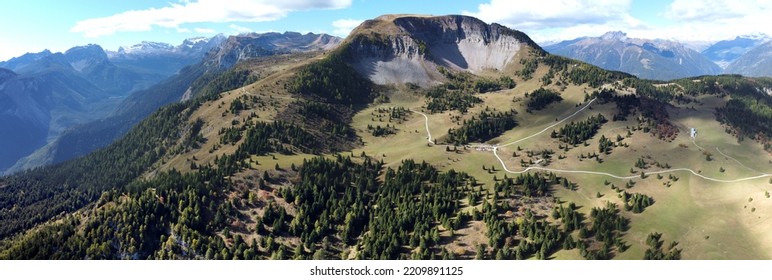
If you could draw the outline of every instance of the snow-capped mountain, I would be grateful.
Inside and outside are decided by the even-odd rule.
[[[720,74],[722,69],[698,52],[686,47],[678,42],[659,39],[653,40],[628,37],[626,33],[619,31],[605,33],[599,37],[584,37],[566,41],[544,47],[550,53],[561,55],[584,61],[606,69],[626,72],[647,79],[667,80],[692,76]]]
[[[144,41],[138,44],[120,47],[117,51],[108,51],[108,56],[111,61],[117,65],[139,71],[167,77],[176,74],[182,67],[196,63],[210,50],[220,45],[225,39],[224,35],[219,34],[210,38],[202,37],[197,37],[184,40],[180,45],[175,46],[165,43]]]

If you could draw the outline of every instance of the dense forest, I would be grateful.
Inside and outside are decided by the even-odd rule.
[[[530,93],[526,93],[526,97],[530,98],[526,101],[526,106],[529,111],[533,111],[540,110],[546,108],[549,104],[563,100],[559,93],[553,90],[540,88]]]
[[[48,220],[57,215],[74,211],[99,198],[103,191],[123,188],[178,144],[168,139],[168,135],[180,135],[188,127],[187,120],[191,111],[188,107],[191,103],[176,103],[162,108],[139,124],[123,138],[104,149],[99,150],[84,157],[57,165],[33,170],[4,179],[5,186],[0,194],[0,220],[4,221],[0,228],[0,237],[4,237]],[[198,133],[189,133],[192,138]]]
[[[558,130],[551,133],[551,138],[557,138],[562,142],[572,145],[577,145],[583,143],[593,137],[604,123],[608,120],[603,115],[599,114],[598,115],[590,117],[586,120],[578,122],[571,122]]]
[[[484,142],[496,137],[507,131],[512,129],[518,125],[517,121],[515,117],[517,113],[513,108],[507,112],[499,112],[486,110],[468,120],[464,120],[462,126],[456,129],[449,129],[446,142],[456,145],[462,145],[471,142]]]
[[[473,95],[474,94],[515,88],[516,84],[510,77],[504,76],[494,80],[492,79],[478,77],[466,72],[452,72],[440,66],[439,72],[444,75],[447,80],[445,83],[426,89],[424,94],[428,99],[426,103],[426,108],[432,113],[436,113],[443,112],[447,110],[456,110],[464,114],[477,103],[483,102],[481,99]]]

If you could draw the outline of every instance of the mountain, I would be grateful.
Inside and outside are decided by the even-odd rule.
[[[321,50],[326,50],[334,47],[338,45],[342,39],[331,35],[323,34],[288,32],[282,33],[270,32],[268,33],[247,33],[229,37],[221,43],[214,53],[208,56],[204,62],[205,66],[215,69],[228,69],[237,63],[246,59],[282,53],[299,52]]]
[[[544,48],[551,53],[574,58],[606,69],[626,72],[646,79],[667,80],[704,75],[713,75],[722,73],[722,69],[701,54],[676,42],[663,40],[653,40],[630,38],[623,32],[618,31],[607,33],[599,37],[578,38],[570,41],[564,41]]]
[[[438,66],[450,69],[478,73],[492,69],[502,71],[512,64],[518,63],[520,58],[527,56],[529,50],[542,50],[535,43],[522,33],[518,32],[497,24],[488,25],[477,18],[458,16],[436,17],[413,16],[385,16],[366,21],[354,30],[346,41],[350,41],[353,65],[356,70],[377,84],[404,83],[412,83],[424,86],[437,83],[443,79]]]
[[[0,149],[0,174],[9,169],[24,157],[29,156],[39,149],[51,151],[47,144],[51,144],[67,129],[104,118],[120,106],[121,102],[133,93],[147,88],[159,82],[178,71],[181,67],[201,59],[205,53],[204,49],[212,43],[220,42],[217,37],[210,39],[196,39],[187,41],[177,48],[181,51],[173,55],[158,53],[152,55],[136,52],[132,55],[114,56],[111,61],[111,55],[99,46],[94,44],[73,47],[62,53],[45,51],[14,58],[0,64],[10,68],[19,75],[3,83],[0,92],[8,102],[4,104],[0,119],[5,131],[13,131],[19,137],[6,137]],[[149,113],[158,107],[151,107]],[[47,159],[40,162],[51,162]],[[164,67],[157,66],[162,63]]]
[[[197,63],[205,56],[207,52],[216,47],[226,38],[221,35],[217,35],[209,38],[205,37],[198,37],[186,39],[179,45],[175,46],[165,43],[143,41],[141,43],[130,46],[121,47],[115,52],[109,51],[107,54],[111,62],[118,66],[164,77],[168,77],[175,74],[185,66]]]
[[[772,41],[768,41],[759,45],[748,51],[728,65],[725,70],[726,73],[739,74],[752,77],[772,77]]]
[[[772,206],[764,189],[772,173],[772,110],[772,79],[731,75],[707,76],[661,82],[638,78],[545,52],[522,32],[464,16],[386,15],[363,23],[335,48],[306,52],[290,52],[241,60],[225,71],[203,73],[191,83],[189,98],[160,107],[108,146],[73,160],[0,178],[0,259],[513,259],[769,259]],[[216,67],[223,58],[201,62]],[[403,69],[418,78],[394,73]],[[180,73],[205,67],[185,67]]]
[[[0,83],[0,130],[7,132],[6,136],[2,137],[0,148],[0,170],[4,170],[14,164],[15,161],[42,146],[51,139],[56,137],[66,128],[76,124],[94,120],[100,116],[106,115],[106,109],[117,104],[107,92],[97,87],[87,80],[73,71],[68,71],[69,64],[56,63],[60,58],[50,57],[41,59],[36,63],[49,65],[47,71],[31,74],[21,74],[17,75],[9,70],[3,70],[4,77]]]
[[[762,34],[754,35],[738,36],[731,40],[724,40],[714,43],[701,52],[704,56],[723,68],[727,68],[727,66],[746,53],[757,46],[765,42],[770,41],[770,38]]]
[[[27,53],[19,57],[12,58],[7,61],[0,62],[0,67],[6,68],[12,70],[17,70],[42,58],[50,56],[52,53],[47,49],[43,51],[38,53]]]
[[[18,160],[7,172],[11,173],[43,165],[57,163],[83,155],[109,144],[123,135],[133,126],[160,107],[167,104],[190,99],[202,93],[216,89],[220,91],[226,90],[230,83],[240,86],[249,79],[251,71],[241,71],[226,82],[215,80],[220,76],[228,73],[237,63],[251,59],[278,54],[324,50],[334,47],[340,42],[340,38],[324,34],[285,32],[286,33],[242,34],[237,36],[188,39],[179,46],[171,47],[163,44],[145,43],[132,48],[125,48],[117,54],[112,54],[113,60],[122,65],[131,57],[144,67],[174,59],[188,59],[213,44],[217,44],[194,64],[181,69],[174,75],[148,88],[137,91],[123,99],[108,116],[88,123],[84,123],[65,132],[57,139],[26,157]]]

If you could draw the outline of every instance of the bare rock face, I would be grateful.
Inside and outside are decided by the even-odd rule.
[[[519,62],[519,57],[527,54],[520,51],[526,46],[541,51],[539,47],[525,34],[497,24],[489,25],[478,19],[466,16],[447,16],[435,17],[413,16],[383,16],[376,19],[367,21],[352,32],[350,50],[351,62],[356,70],[377,84],[411,83],[426,86],[441,82],[442,77],[437,70],[439,66],[459,71],[468,71],[474,73],[490,70],[503,71],[508,65]]]
[[[239,62],[249,58],[264,56],[282,53],[299,52],[318,50],[327,50],[336,47],[342,39],[338,37],[325,34],[316,34],[312,33],[302,34],[295,32],[273,33],[254,33],[242,34],[235,36],[231,36],[224,41],[219,47],[214,49],[209,55],[205,63],[211,67],[222,69],[227,69]]]

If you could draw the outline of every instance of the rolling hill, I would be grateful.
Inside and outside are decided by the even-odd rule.
[[[114,143],[78,159],[0,179],[0,259],[586,259],[769,259],[772,245],[769,235],[770,196],[772,117],[771,79],[724,75],[654,82],[548,53],[521,32],[466,16],[386,15],[364,22],[334,49],[280,54],[241,60],[231,69],[200,82],[211,88],[156,110]],[[252,79],[232,79],[244,70]],[[697,138],[688,136],[695,127]]]

